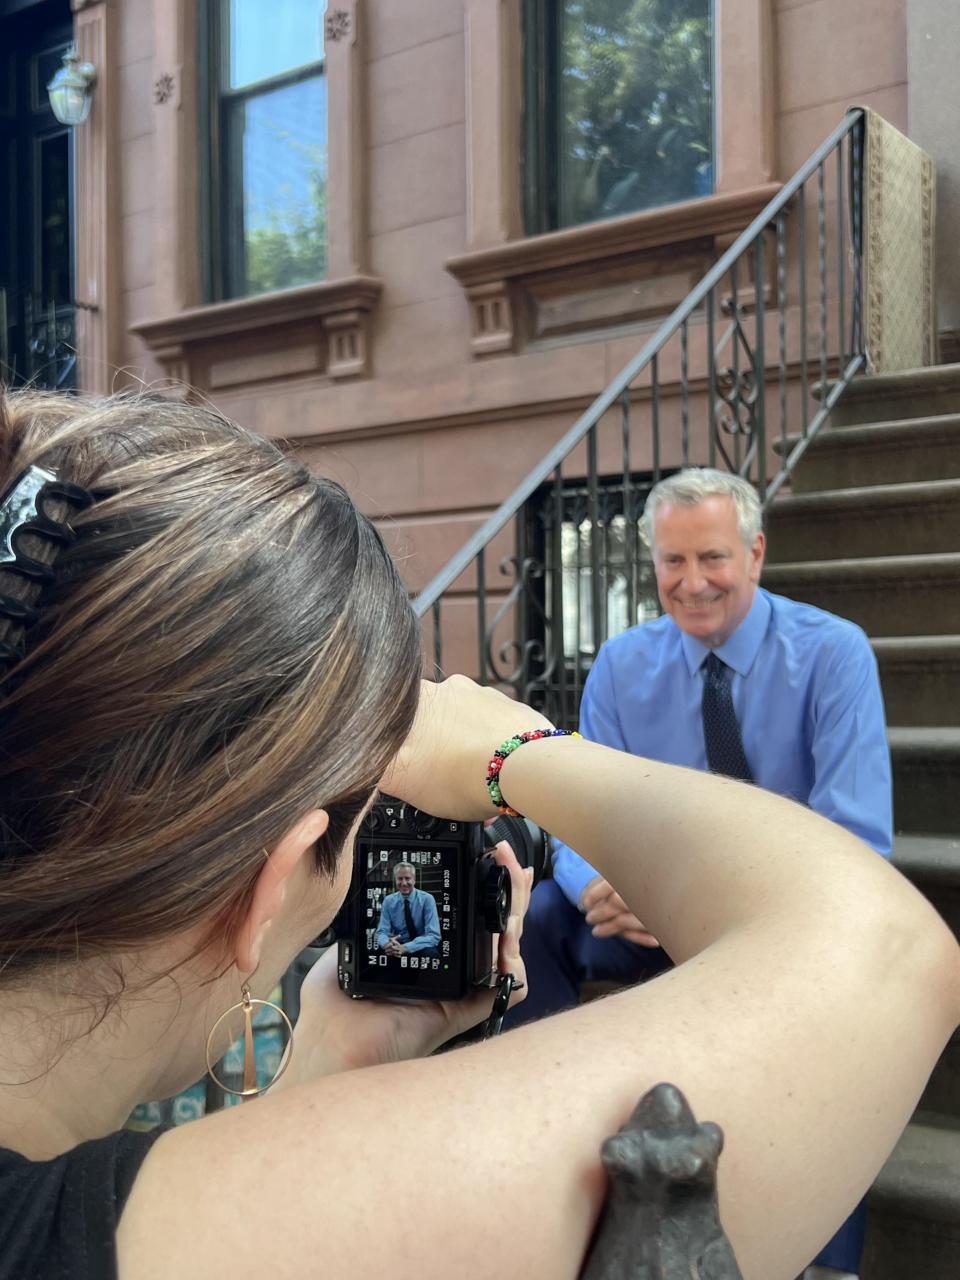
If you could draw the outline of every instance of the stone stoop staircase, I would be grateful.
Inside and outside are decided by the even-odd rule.
[[[960,363],[894,375],[867,376],[852,383],[834,411],[830,425],[809,448],[794,475],[792,493],[777,499],[771,508],[768,564],[763,585],[852,619],[867,631],[878,659],[886,707],[894,775],[895,865],[924,892],[960,937]],[[946,1049],[905,1133],[870,1193],[868,1236],[861,1272],[862,1280],[960,1280],[960,1032]],[[898,1053],[898,1027],[890,1026],[889,1059]]]

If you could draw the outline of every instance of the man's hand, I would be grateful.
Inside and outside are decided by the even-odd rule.
[[[404,948],[396,936],[391,936],[384,949],[385,953],[392,956],[399,956],[404,954]]]
[[[591,926],[594,937],[601,938],[619,936],[638,945],[652,948],[660,946],[658,941],[632,912],[622,898],[603,877],[597,876],[588,883],[581,896],[580,905],[585,914],[587,924]]]

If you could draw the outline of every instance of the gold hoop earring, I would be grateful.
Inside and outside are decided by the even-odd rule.
[[[241,988],[242,999],[218,1018],[208,1036],[206,1047],[206,1058],[208,1074],[217,1086],[229,1094],[245,1099],[255,1097],[272,1087],[284,1072],[292,1055],[294,1030],[289,1018],[281,1007],[273,1002],[251,997],[248,985],[244,983]],[[254,1006],[268,1008],[280,1015],[287,1029],[288,1040],[279,1065],[269,1082],[261,1086],[257,1084],[253,1023]],[[242,1009],[244,1017],[244,1029],[243,1088],[236,1089],[223,1082],[216,1074],[211,1047],[219,1027],[238,1009]]]

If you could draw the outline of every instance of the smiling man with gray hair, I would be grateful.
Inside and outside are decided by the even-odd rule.
[[[416,869],[411,863],[403,861],[394,865],[393,876],[395,891],[384,898],[376,938],[377,946],[389,955],[397,957],[412,955],[435,957],[439,955],[441,936],[437,905],[432,895],[416,887]]]
[[[890,762],[876,662],[865,633],[851,622],[759,588],[765,550],[761,508],[754,487],[738,476],[711,469],[690,467],[658,483],[648,495],[640,530],[652,553],[663,616],[614,637],[600,648],[584,687],[579,725],[584,737],[633,754],[741,779],[795,799],[847,828],[886,857],[893,846]],[[571,848],[556,846],[553,878],[537,886],[525,924],[522,947],[529,977],[529,997],[507,1019],[511,1026],[575,1004],[583,979],[635,982],[669,967],[669,958],[608,882]],[[862,1245],[863,1218],[855,1216],[819,1257],[815,1275],[855,1274]]]

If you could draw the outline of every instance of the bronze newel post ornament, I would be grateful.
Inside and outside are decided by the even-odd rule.
[[[654,1087],[639,1102],[626,1126],[604,1143],[600,1154],[610,1182],[608,1195],[579,1280],[743,1280],[736,1259],[719,1220],[716,1183],[718,1161],[724,1138],[717,1124],[698,1123],[681,1091],[666,1082]]]

